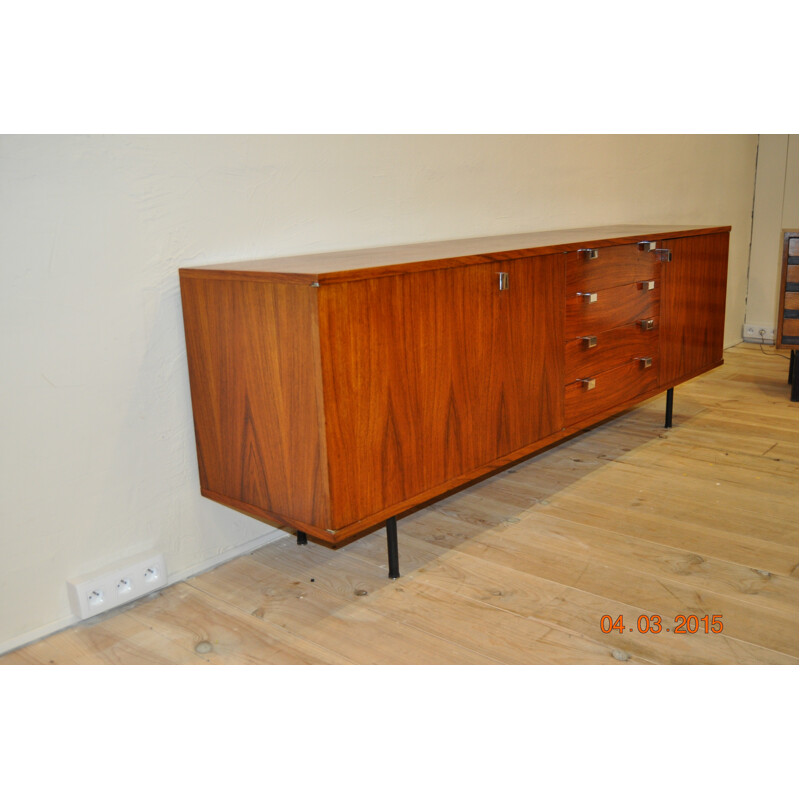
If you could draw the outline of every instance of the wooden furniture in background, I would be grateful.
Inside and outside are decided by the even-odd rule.
[[[783,231],[783,243],[781,263],[782,272],[781,276],[777,335],[776,339],[777,347],[798,347],[798,284],[800,280],[798,261],[798,231]]]
[[[800,306],[798,302],[798,284],[800,280],[798,262],[798,231],[784,231],[781,265],[782,272],[781,276],[776,343],[777,348],[791,348],[789,376],[788,380],[792,387],[790,400],[798,402],[798,317]]]
[[[286,525],[336,547],[388,521],[391,576],[397,575],[395,516],[511,463],[660,392],[675,385],[721,364],[729,228],[623,226],[474,239],[182,269],[180,278],[202,495],[270,522]]]

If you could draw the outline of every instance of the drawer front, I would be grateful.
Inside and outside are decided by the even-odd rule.
[[[567,292],[571,293],[587,291],[595,291],[638,281],[651,280],[661,281],[661,262],[656,253],[641,251],[636,244],[596,248],[597,258],[589,258],[587,253],[578,251],[567,253],[566,260]]]
[[[565,344],[565,382],[570,383],[576,380],[594,375],[624,364],[639,356],[656,356],[659,350],[658,329],[658,319],[655,318],[655,329],[643,330],[639,324],[633,324],[592,335],[586,339],[572,339]]]
[[[566,307],[566,340],[590,334],[595,335],[600,332],[625,325],[633,324],[644,319],[651,319],[659,317],[660,285],[656,282],[653,289],[642,288],[650,284],[639,282],[597,291],[591,289],[591,296],[587,297],[576,293],[568,293]]]
[[[575,381],[567,385],[565,391],[565,424],[568,426],[618,405],[629,402],[633,405],[640,394],[655,388],[658,384],[658,371],[657,356],[653,354],[650,367],[645,369],[644,362],[637,360],[632,360],[623,365],[594,376],[585,376],[595,381],[592,389],[581,381]]]

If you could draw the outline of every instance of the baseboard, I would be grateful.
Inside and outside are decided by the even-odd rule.
[[[290,535],[282,530],[273,528],[261,536],[218,554],[186,569],[170,574],[166,586],[170,586],[207,571],[242,555],[250,553],[272,542]],[[0,655],[13,651],[71,627],[83,620],[72,614],[0,643]],[[111,614],[124,611],[125,606],[118,606],[105,613]],[[95,624],[103,615],[99,615],[91,619]],[[145,599],[141,597],[133,602],[140,602]],[[163,591],[163,587],[158,591]]]

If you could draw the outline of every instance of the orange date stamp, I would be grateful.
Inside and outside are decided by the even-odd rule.
[[[615,619],[610,615],[603,615],[600,620],[600,628],[602,633],[609,633],[616,632],[620,634],[625,632],[652,633],[695,634],[697,633],[716,634],[723,631],[722,615],[702,616],[680,614],[675,616],[671,628],[665,626],[660,615],[641,615],[637,618],[635,627],[627,627],[621,614]]]

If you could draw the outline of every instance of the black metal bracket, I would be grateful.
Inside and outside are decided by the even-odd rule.
[[[399,568],[399,557],[397,535],[396,517],[389,517],[386,522],[388,554],[389,574],[389,579],[396,579],[400,577]]]
[[[308,542],[306,533],[298,530],[296,532],[297,545],[307,545]]]
[[[672,422],[673,408],[673,398],[674,388],[668,388],[666,396],[666,401],[665,428],[672,428],[673,424]]]

